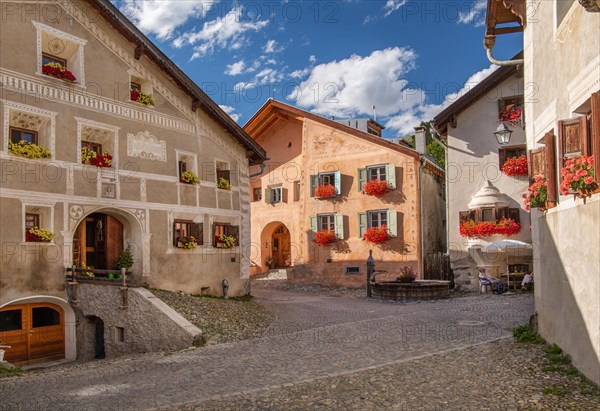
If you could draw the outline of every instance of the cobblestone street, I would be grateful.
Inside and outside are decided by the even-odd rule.
[[[476,296],[456,298],[435,302],[396,304],[373,301],[346,296],[331,296],[258,289],[254,292],[257,302],[267,305],[278,318],[260,338],[171,353],[148,354],[50,369],[30,375],[0,381],[1,408],[28,410],[44,409],[77,410],[173,409],[407,409],[541,409],[542,397],[531,403],[527,395],[520,399],[514,392],[523,394],[528,376],[519,368],[523,361],[540,355],[537,351],[520,348],[512,342],[511,331],[514,326],[526,323],[533,312],[532,295]],[[507,392],[500,389],[493,402],[487,403],[489,393],[483,393],[476,382],[480,377],[500,388],[511,386]],[[566,403],[551,409],[570,409]],[[575,408],[586,409],[587,402],[582,402]],[[496,353],[506,359],[502,362],[496,361]]]

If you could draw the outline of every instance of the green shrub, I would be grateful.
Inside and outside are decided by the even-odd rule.
[[[513,329],[513,335],[516,341],[520,343],[542,344],[544,343],[544,339],[536,333],[530,330],[527,325],[523,325],[517,327]]]

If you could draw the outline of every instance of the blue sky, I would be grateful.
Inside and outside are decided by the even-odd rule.
[[[420,121],[429,119],[496,69],[487,60],[483,44],[486,0],[462,1],[365,0],[312,1],[264,0],[257,1],[128,0],[115,2],[130,19],[242,126],[270,97],[325,116],[339,118],[373,116],[372,105],[376,106],[377,120],[386,126],[384,137],[407,136]],[[522,48],[521,35],[507,35],[499,37],[494,53],[498,58],[510,58]]]

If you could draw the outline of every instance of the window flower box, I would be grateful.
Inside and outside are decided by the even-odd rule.
[[[26,228],[26,242],[51,242],[55,235],[50,230],[46,229],[41,229],[37,227],[32,228]]]
[[[72,82],[76,82],[76,77],[68,70],[60,64],[55,62],[50,62],[42,66],[42,73],[45,75]]]
[[[197,240],[193,236],[190,236],[186,237],[179,237],[177,240],[177,248],[188,250],[190,250],[196,248],[197,244]]]
[[[130,100],[136,102],[140,103],[147,106],[153,106],[155,105],[155,101],[152,95],[144,93],[144,92],[131,88],[130,91]]]
[[[507,105],[505,109],[500,113],[499,120],[503,123],[507,123],[514,126],[522,124],[523,115],[524,111],[523,106],[519,105]]]
[[[523,176],[528,175],[528,163],[527,158],[524,154],[519,157],[514,157],[508,158],[502,166],[502,171],[505,175],[510,176]]]
[[[387,181],[383,181],[379,179],[375,179],[369,181],[365,183],[363,187],[363,191],[365,194],[377,197],[380,197],[387,193],[391,190],[391,185]]]
[[[219,177],[218,181],[217,182],[217,188],[227,190],[231,190],[231,185],[229,181],[223,177]]]
[[[472,220],[466,221],[460,223],[460,235],[464,237],[473,238],[478,238],[487,237],[498,234],[503,235],[508,237],[519,233],[521,228],[520,224],[511,219],[506,219],[506,218],[496,222],[476,222]]]
[[[181,173],[180,182],[182,183],[194,185],[194,184],[198,184],[200,181],[198,176],[194,172],[190,171],[185,171]]]
[[[235,237],[228,235],[220,235],[216,237],[216,244],[217,248],[229,249],[235,247],[236,245],[236,241]]]
[[[561,194],[566,195],[572,193],[576,194],[579,198],[586,198],[600,191],[600,188],[594,180],[595,167],[594,166],[594,156],[583,156],[577,159],[571,159],[566,161],[565,165],[561,170],[562,181],[560,185]]]
[[[534,181],[528,188],[528,192],[523,195],[525,209],[528,211],[532,208],[539,208],[543,211],[545,211],[547,203],[547,183],[545,178],[540,175],[536,176]]]
[[[326,184],[316,187],[314,195],[318,198],[323,198],[332,197],[337,195],[336,188],[331,184]]]
[[[363,236],[364,240],[377,245],[381,244],[388,240],[390,236],[386,225],[383,225],[379,227],[374,227],[368,228],[365,232]]]
[[[336,237],[335,231],[327,230],[322,230],[324,231],[319,231],[315,233],[315,235],[314,242],[319,245],[325,245],[333,243],[337,240],[337,235]]]
[[[11,154],[31,159],[40,158],[51,158],[52,156],[51,152],[43,146],[22,140],[17,143],[13,143],[9,141],[8,146],[8,150]]]
[[[108,151],[104,151],[104,153],[100,155],[94,151],[87,148],[83,147],[81,151],[81,155],[82,163],[95,166],[99,168],[108,168],[112,166],[112,157]]]

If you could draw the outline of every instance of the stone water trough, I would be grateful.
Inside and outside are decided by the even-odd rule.
[[[450,281],[426,280],[418,280],[413,282],[408,283],[395,281],[371,282],[371,287],[372,297],[378,299],[400,301],[423,300],[441,299],[450,297]]]

